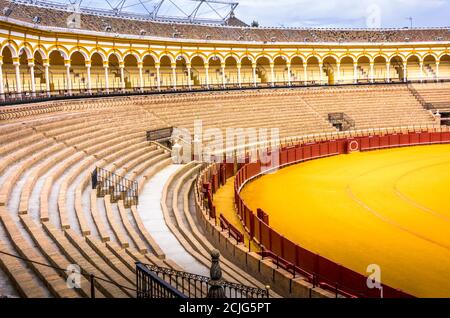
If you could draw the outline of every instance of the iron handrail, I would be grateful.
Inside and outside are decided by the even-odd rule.
[[[181,278],[185,279],[189,281],[195,281],[203,283],[210,285],[211,278],[204,276],[196,274],[185,272],[180,271],[168,268],[147,264],[141,264],[144,266],[150,271],[155,273],[170,276],[168,277],[174,276],[177,278]],[[269,298],[269,292],[267,289],[263,289],[230,282],[223,280],[214,285],[218,286],[239,292],[243,295],[249,296],[250,295],[256,295],[256,298]]]

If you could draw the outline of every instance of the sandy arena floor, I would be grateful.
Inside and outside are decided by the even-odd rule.
[[[361,273],[365,275],[368,264],[377,264],[381,266],[383,283],[420,297],[450,297],[450,145],[435,145],[392,149],[326,158],[303,163],[280,170],[276,174],[264,176],[247,185],[242,192],[243,198],[254,211],[259,207],[269,214],[271,226],[290,239],[310,250]]]

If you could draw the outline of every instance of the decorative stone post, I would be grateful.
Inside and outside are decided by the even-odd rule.
[[[220,267],[220,263],[219,261],[220,255],[219,251],[215,250],[214,249],[211,253],[212,263],[210,271],[210,285],[207,298],[212,298],[221,299],[226,298],[224,289],[223,288],[220,284],[222,280],[222,272]]]
[[[107,61],[103,61],[103,66],[105,75],[105,88],[107,95],[109,92],[109,62]]]
[[[172,63],[171,65],[172,73],[173,89],[176,90],[177,90],[177,78],[176,67],[176,63]]]
[[[256,63],[252,63],[252,69],[253,83],[254,87],[257,87],[257,65]]]
[[[238,63],[237,66],[238,76],[237,74],[238,78],[238,86],[241,87],[242,87],[241,69],[242,66],[241,63]]]
[[[225,90],[226,86],[226,73],[225,75],[226,69],[226,65],[224,61],[222,64],[221,62],[221,66],[222,82],[222,86]]]
[[[160,69],[160,65],[159,63],[155,63],[156,73],[156,86],[158,91],[162,90],[161,89],[161,82]]]
[[[209,66],[207,63],[204,67],[205,71],[205,84],[207,89],[209,89],[210,85],[209,80]]]
[[[142,93],[144,90],[144,85],[143,68],[143,62],[138,62],[139,79],[139,88]]]
[[[305,86],[308,85],[308,75],[307,64],[305,61],[303,65],[304,73],[304,84]]]
[[[288,74],[287,81],[288,79],[288,86],[291,86],[292,79],[291,75],[292,77],[291,72],[291,64],[289,61],[286,65]]]
[[[70,67],[71,69],[71,60],[69,59],[67,60],[65,60],[64,63],[66,70],[66,89],[69,95],[72,95],[72,85]]]

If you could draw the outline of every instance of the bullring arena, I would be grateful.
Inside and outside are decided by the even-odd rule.
[[[0,296],[34,298],[82,298],[257,297],[370,298],[450,297],[450,231],[447,193],[450,183],[450,33],[448,28],[361,29],[252,28],[231,14],[220,23],[166,20],[58,5],[43,1],[0,1],[0,40]],[[276,132],[269,141],[245,133],[254,128]],[[216,137],[231,128],[237,129],[231,145]],[[371,276],[371,267],[381,271],[380,276]],[[67,284],[74,277],[80,278],[76,286]],[[269,162],[263,162],[261,153],[269,154]]]

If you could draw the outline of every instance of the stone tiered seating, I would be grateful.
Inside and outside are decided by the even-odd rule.
[[[326,90],[308,90],[298,96],[325,119],[326,119],[329,113],[342,112],[351,117],[355,122],[355,129],[361,129],[379,127],[399,127],[413,124],[420,125],[432,124],[434,119],[430,114],[425,111],[422,106],[409,91],[405,86],[393,87],[389,86],[377,87],[371,88],[332,89]]]
[[[124,287],[119,287],[100,280],[96,283],[98,297],[127,297],[134,296],[134,273],[122,279],[117,269],[122,267],[118,261],[111,258],[107,261],[100,261],[104,258],[97,253],[104,252],[108,249],[98,247],[103,243],[99,240],[95,251],[84,242],[83,236],[89,237],[91,233],[90,223],[82,220],[86,218],[83,213],[85,208],[80,200],[82,193],[75,197],[75,202],[70,207],[67,199],[77,180],[77,175],[89,169],[98,159],[113,160],[117,149],[134,140],[135,149],[143,145],[145,138],[145,130],[153,119],[147,112],[140,110],[123,113],[119,111],[114,119],[102,120],[103,115],[95,112],[95,107],[92,113],[88,112],[82,121],[67,115],[57,121],[48,120],[35,125],[31,121],[26,123],[34,127],[22,134],[12,128],[15,124],[1,127],[17,147],[8,146],[4,151],[7,156],[2,159],[2,172],[17,160],[20,168],[9,173],[3,180],[7,182],[8,187],[2,187],[2,201],[8,208],[2,207],[5,211],[1,218],[7,232],[13,234],[14,226],[22,229],[20,235],[28,234],[38,247],[34,252],[22,254],[34,260],[48,260],[49,264],[65,269],[70,262],[78,264],[85,272],[94,274],[98,277],[111,280]],[[39,209],[41,215],[36,218],[28,214],[28,208],[31,203],[33,189],[37,183],[48,171],[50,174],[41,190]],[[83,287],[80,291],[72,293],[60,291],[61,287],[47,285],[53,296],[89,297],[89,282],[84,280]],[[10,201],[11,191],[18,186],[16,181],[25,177],[25,186],[19,191],[20,203],[16,209]],[[21,242],[17,237],[14,247],[10,241],[5,243],[9,249],[19,251],[26,250],[26,245],[17,245]],[[20,149],[20,139],[30,139],[26,133],[40,137],[30,140],[39,142],[26,144]],[[44,275],[51,277],[49,271],[39,268],[35,270],[38,280],[44,280]],[[57,215],[51,195],[56,191],[59,195]],[[8,219],[13,212],[21,213],[20,220]],[[161,153],[154,145],[148,148],[154,151],[155,157]],[[24,296],[38,295],[39,291],[32,291]],[[87,181],[80,188],[80,192],[84,192],[83,188],[89,186]],[[42,222],[45,231],[37,226],[37,222]],[[2,138],[1,142],[8,144],[8,138]],[[157,258],[165,255],[159,250]],[[51,169],[50,161],[54,164],[56,169]],[[74,210],[77,218],[70,217]],[[114,124],[119,119],[122,125]],[[52,221],[59,218],[61,223]],[[13,281],[16,276],[10,275]],[[26,156],[35,153],[27,159]],[[121,281],[128,278],[128,282]],[[60,187],[56,189],[58,182]]]
[[[414,87],[425,101],[432,104],[434,108],[435,108],[441,111],[450,111],[450,83],[438,83],[434,84],[413,84]]]
[[[125,207],[123,200],[111,202],[111,196],[97,197],[96,189],[91,189],[90,177],[94,167],[102,167],[137,183],[140,191],[159,171],[172,164],[169,150],[146,141],[145,130],[170,126],[192,128],[195,119],[203,119],[203,128],[280,128],[280,137],[294,137],[316,132],[336,132],[326,119],[328,112],[343,111],[354,119],[358,128],[376,125],[386,127],[403,124],[430,124],[434,121],[404,85],[357,88],[282,89],[266,91],[188,94],[64,101],[16,106],[0,110],[0,115],[4,120],[0,125],[0,248],[44,264],[64,269],[71,263],[77,263],[86,272],[116,283],[97,281],[95,286],[98,297],[129,297],[134,295],[134,262],[139,261],[179,269],[179,265],[165,258],[165,253],[146,229],[135,206]],[[189,205],[189,189],[199,168],[192,164],[181,168],[167,183],[165,199],[166,222],[182,243],[183,247],[194,255],[204,265],[209,266],[209,251],[213,248],[203,236]],[[4,270],[21,296],[88,297],[90,292],[88,277],[82,278],[82,289],[68,290],[65,284],[68,273],[44,265],[28,264],[18,260],[7,260],[2,255],[0,259],[1,269],[15,264],[20,268],[30,267],[22,273],[13,269]],[[222,267],[228,279],[241,281],[255,286],[259,284],[225,259]],[[29,292],[23,291],[29,285]]]

